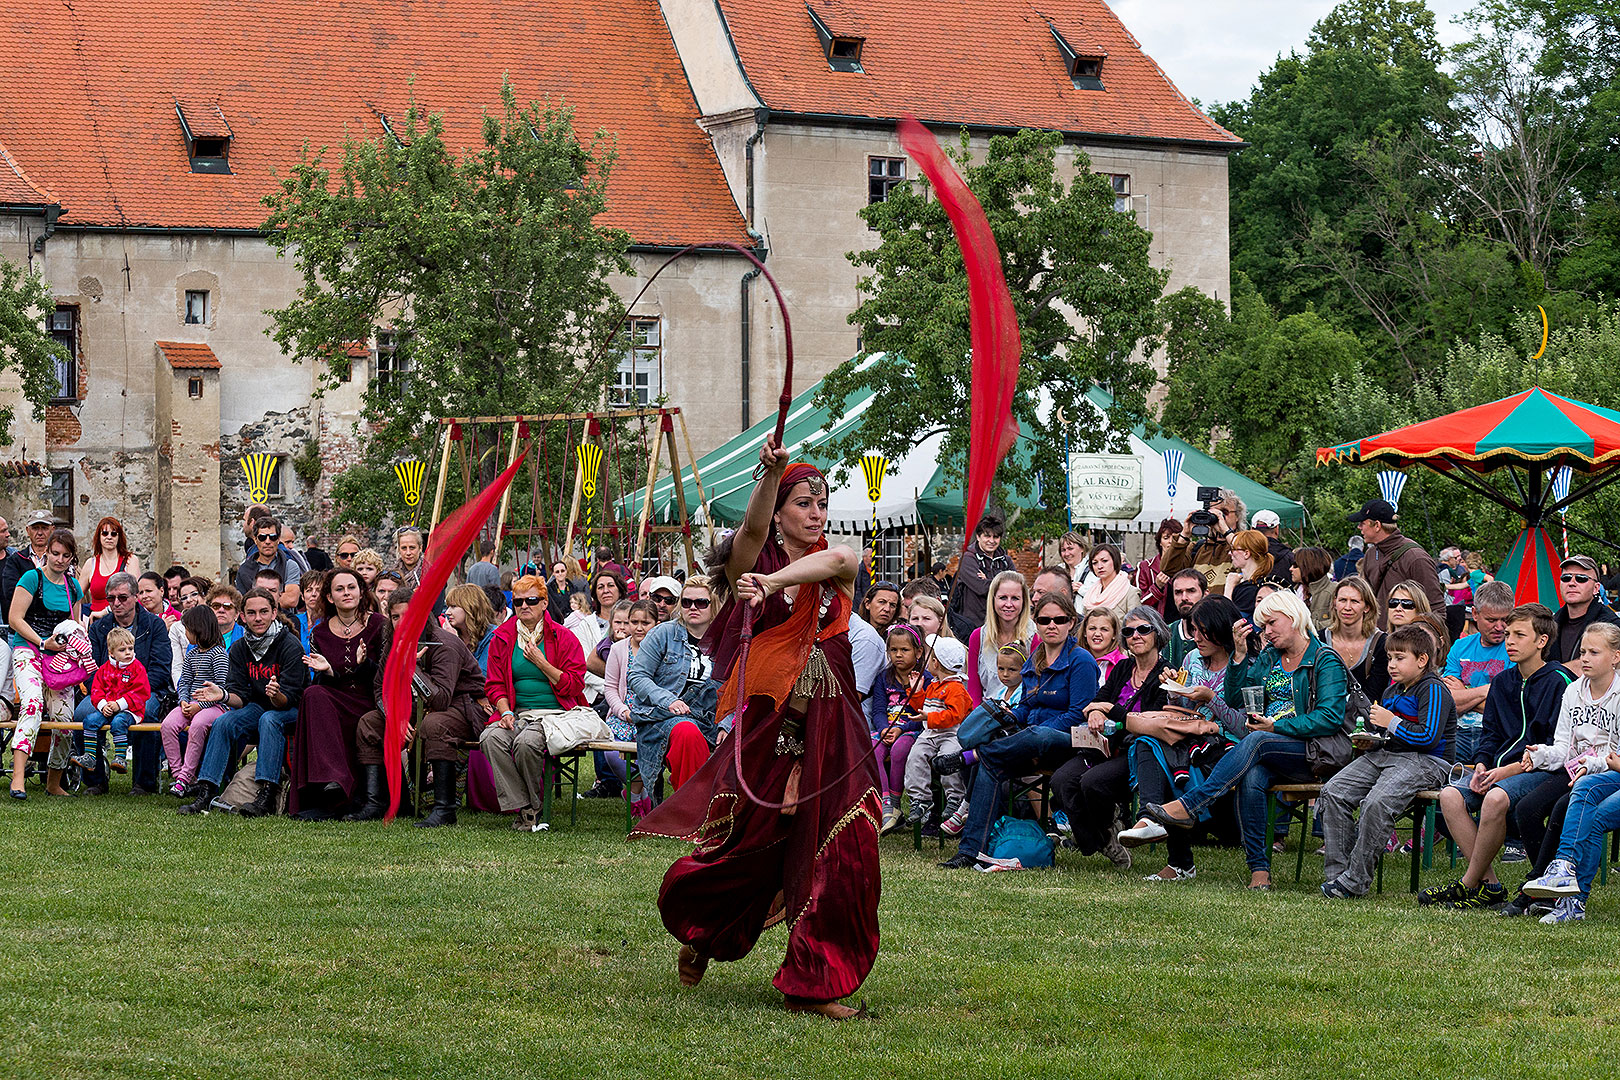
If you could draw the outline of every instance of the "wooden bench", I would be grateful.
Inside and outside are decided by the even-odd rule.
[[[1289,823],[1297,820],[1301,822],[1302,829],[1296,863],[1296,883],[1302,879],[1304,851],[1311,835],[1312,821],[1311,801],[1318,797],[1323,786],[1319,783],[1285,783],[1271,785],[1267,790],[1267,805],[1265,842],[1269,847],[1273,842],[1277,808],[1282,807]]]
[[[42,721],[38,728],[43,731],[82,731],[83,727],[81,722]],[[151,723],[130,724],[129,731],[138,733],[159,732],[161,728],[161,724]],[[18,725],[16,721],[0,722],[0,730],[14,730]]]
[[[632,765],[636,757],[636,743],[611,740],[601,740],[584,743],[561,755],[545,755],[542,773],[543,795],[542,820],[550,823],[554,783],[567,778],[574,790],[575,798],[569,800],[571,826],[577,823],[580,762],[585,754],[597,752],[619,752],[626,762],[626,776],[623,788],[627,834],[634,826],[630,785]]]

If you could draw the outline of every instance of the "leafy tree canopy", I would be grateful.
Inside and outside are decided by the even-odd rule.
[[[65,350],[51,338],[45,328],[47,314],[55,309],[49,287],[38,273],[0,260],[0,370],[14,370],[20,379],[23,399],[29,406],[33,420],[44,420],[46,405],[57,390],[56,364],[67,359]],[[16,416],[14,405],[0,406],[0,443],[10,443],[12,439],[11,425]]]

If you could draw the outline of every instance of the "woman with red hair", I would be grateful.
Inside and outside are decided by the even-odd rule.
[[[97,618],[109,610],[106,595],[107,582],[115,573],[126,572],[138,580],[142,572],[140,559],[131,553],[125,530],[117,518],[109,516],[100,519],[90,543],[92,554],[84,563],[78,579],[85,584],[92,618]]]
[[[734,726],[700,771],[640,823],[636,833],[694,841],[695,852],[676,861],[665,877],[658,902],[665,926],[682,944],[676,963],[682,984],[696,985],[711,960],[732,961],[746,956],[765,927],[785,920],[790,926],[786,957],[774,980],[789,1009],[845,1020],[862,1013],[837,1001],[858,989],[875,961],[878,944],[880,784],[855,682],[848,628],[859,558],[848,548],[829,548],[825,536],[828,482],[813,465],[787,463],[787,453],[771,438],[760,451],[764,470],[739,529],[709,556],[710,580],[725,603],[706,638],[716,679],[726,680],[716,712]],[[745,670],[739,659],[744,611],[751,607],[757,620]]]

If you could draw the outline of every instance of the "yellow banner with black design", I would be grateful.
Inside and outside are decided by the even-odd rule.
[[[889,462],[885,457],[879,454],[869,453],[860,460],[866,482],[869,501],[875,504],[880,500],[883,481]]]
[[[269,489],[279,461],[277,455],[266,453],[255,453],[243,456],[239,460],[249,484],[251,500],[256,503],[267,503],[269,496]]]
[[[394,470],[404,496],[407,506],[412,507],[411,524],[415,525],[425,477],[426,464],[419,460],[412,459],[395,463]]]
[[[603,454],[603,448],[599,445],[584,442],[576,450],[580,469],[583,475],[583,493],[586,498],[594,498],[597,494],[599,469]]]

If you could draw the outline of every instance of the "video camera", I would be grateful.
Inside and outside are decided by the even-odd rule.
[[[1210,507],[1221,499],[1220,488],[1213,486],[1200,486],[1197,490],[1197,499],[1202,505],[1202,509],[1189,514],[1187,520],[1190,536],[1199,541],[1208,540],[1214,527],[1222,523],[1220,516],[1210,510]]]

